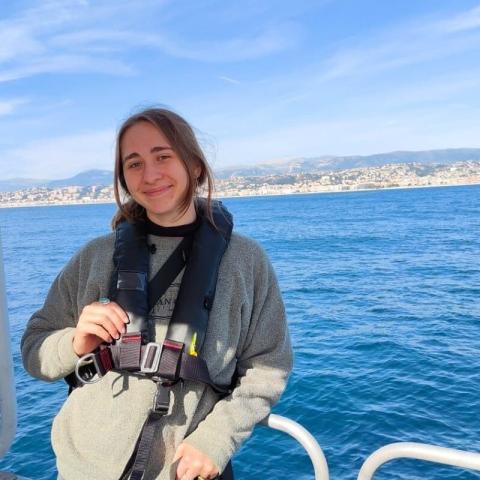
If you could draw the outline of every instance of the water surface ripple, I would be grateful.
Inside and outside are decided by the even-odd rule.
[[[274,411],[304,424],[320,442],[328,460],[332,479],[354,479],[366,456],[384,444],[401,441],[415,441],[480,452],[480,303],[480,187],[460,187],[235,199],[224,201],[236,218],[237,230],[257,239],[269,254],[276,269],[286,306],[295,352],[295,368],[284,397]],[[115,209],[110,205],[0,209],[0,225],[4,247],[8,305],[12,332],[19,411],[18,435],[11,451],[0,464],[0,469],[9,469],[33,479],[55,479],[54,459],[49,442],[51,420],[66,396],[66,387],[60,382],[48,384],[30,379],[22,370],[19,355],[19,340],[29,315],[41,304],[49,285],[63,264],[85,241],[107,231],[109,219]],[[312,467],[300,447],[286,436],[260,426],[235,459],[236,478],[312,478]],[[375,475],[375,480],[426,479],[480,479],[477,473],[410,460],[390,461]]]

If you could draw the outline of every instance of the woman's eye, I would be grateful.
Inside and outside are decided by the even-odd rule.
[[[157,157],[157,161],[165,161],[169,159],[171,157],[168,155],[162,155]]]
[[[127,169],[133,169],[138,168],[141,164],[141,162],[132,162],[127,165]]]

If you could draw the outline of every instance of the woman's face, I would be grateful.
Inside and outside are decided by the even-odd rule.
[[[150,220],[162,226],[173,226],[193,222],[195,218],[195,211],[193,200],[185,213],[181,216],[181,204],[188,186],[189,178],[184,164],[172,148],[163,132],[148,122],[141,121],[128,128],[123,135],[120,143],[120,147],[124,176],[129,193],[137,203],[144,207]],[[200,172],[195,172],[197,176]]]

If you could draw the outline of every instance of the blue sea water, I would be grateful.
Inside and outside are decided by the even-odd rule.
[[[224,200],[236,219],[236,229],[258,240],[268,252],[276,270],[285,301],[295,352],[295,367],[287,389],[275,412],[292,418],[308,428],[324,449],[333,479],[354,479],[365,457],[384,444],[401,441],[422,442],[480,452],[480,186],[458,187],[232,199]],[[8,306],[12,333],[19,414],[18,434],[10,453],[0,463],[0,470],[11,470],[32,479],[55,479],[54,459],[49,440],[52,419],[66,397],[66,386],[60,382],[49,384],[31,379],[20,367],[19,341],[28,317],[42,303],[50,283],[69,257],[87,240],[107,231],[114,205],[0,209],[0,225],[4,249]],[[282,434],[260,426],[235,458],[236,478],[313,478],[312,467],[300,446]],[[480,479],[479,473],[412,460],[396,460],[380,468],[375,480],[418,479]]]

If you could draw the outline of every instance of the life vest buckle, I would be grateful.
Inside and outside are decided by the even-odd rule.
[[[145,347],[141,362],[140,370],[144,373],[156,373],[159,365],[162,348],[160,344],[152,342],[149,342]]]
[[[154,415],[163,416],[168,414],[170,405],[171,390],[172,384],[169,382],[159,382],[157,385],[157,390],[155,395],[151,412]]]
[[[92,384],[98,382],[103,376],[102,371],[98,362],[96,354],[92,352],[85,355],[80,358],[77,362],[75,369],[75,374],[79,381],[83,384]]]

